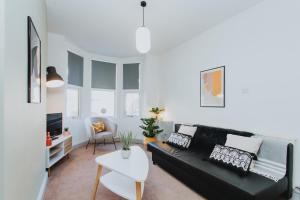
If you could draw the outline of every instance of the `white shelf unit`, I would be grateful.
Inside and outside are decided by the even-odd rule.
[[[132,200],[136,200],[136,195],[135,182],[134,180],[113,171],[110,172],[104,175],[100,178],[100,182],[107,188],[113,192],[126,199]],[[144,182],[142,182],[141,187],[141,191],[143,196],[144,188]]]
[[[46,150],[46,159],[47,157],[46,164],[46,168],[48,172],[49,177],[50,175],[50,169],[51,167],[65,156],[69,154],[72,150],[72,137],[71,135],[67,136],[61,135],[58,139],[54,140],[53,139],[52,145],[47,147]]]

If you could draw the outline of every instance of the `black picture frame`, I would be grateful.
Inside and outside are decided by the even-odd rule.
[[[27,89],[28,93],[28,97],[27,102],[29,103],[33,103],[40,104],[41,102],[41,41],[37,31],[32,20],[30,16],[28,16],[27,19],[27,27],[28,49],[28,87]]]
[[[226,83],[225,85],[226,81],[225,66],[218,66],[220,67],[216,67],[201,71],[200,72],[200,107],[221,108],[225,108],[226,91]],[[204,105],[202,101],[202,74],[210,71],[216,70],[218,69],[222,69],[223,71],[223,91],[222,89],[223,93],[223,98],[222,105]]]

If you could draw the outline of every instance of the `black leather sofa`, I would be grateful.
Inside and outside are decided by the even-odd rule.
[[[253,135],[252,133],[227,129],[211,127],[200,125],[196,125],[197,129],[191,145],[188,150],[181,150],[163,142],[152,142],[147,145],[148,150],[152,152],[152,161],[184,183],[202,196],[211,200],[268,200],[277,199],[281,196],[287,199],[292,196],[293,157],[293,145],[289,144],[287,147],[287,169],[285,177],[277,182],[251,172],[246,176],[242,176],[235,172],[224,167],[214,164],[207,160],[215,144],[219,144],[224,145],[226,141],[226,134],[233,134],[249,137]],[[178,131],[180,124],[175,124],[175,132]]]

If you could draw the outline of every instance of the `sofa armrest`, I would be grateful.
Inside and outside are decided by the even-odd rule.
[[[288,179],[288,186],[287,191],[285,196],[289,199],[292,197],[293,191],[293,153],[294,155],[293,150],[294,149],[293,144],[289,143],[287,147],[287,161],[286,172],[286,176]]]

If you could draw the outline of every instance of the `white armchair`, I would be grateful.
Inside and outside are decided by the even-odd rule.
[[[87,149],[91,140],[94,141],[94,150],[93,154],[95,154],[95,150],[97,142],[97,140],[102,139],[103,139],[105,145],[105,138],[112,138],[113,143],[116,149],[114,138],[116,136],[117,132],[117,124],[113,122],[109,119],[104,117],[89,117],[85,119],[85,124],[86,132],[89,138],[89,140],[86,146]],[[93,127],[92,128],[92,123],[97,122],[98,122],[100,121],[104,122],[106,131],[99,133],[96,134]]]

